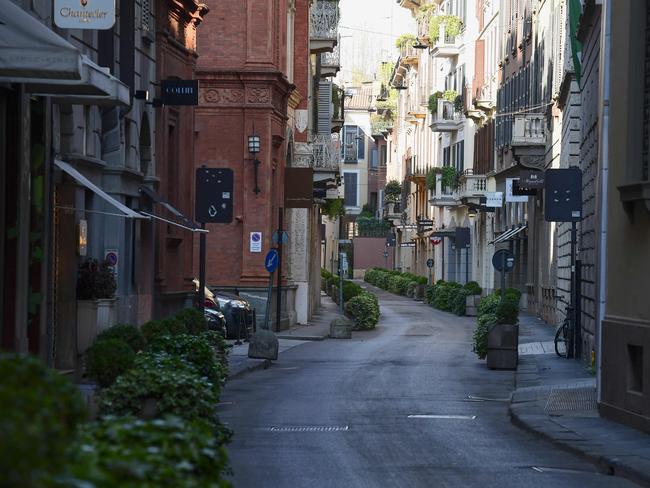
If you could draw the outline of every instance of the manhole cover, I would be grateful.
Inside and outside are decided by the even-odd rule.
[[[271,426],[268,430],[272,432],[336,432],[347,431],[349,430],[349,426]]]
[[[545,413],[550,414],[556,412],[572,412],[597,410],[596,390],[592,387],[582,387],[584,388],[562,389],[556,389],[552,390],[545,407]]]

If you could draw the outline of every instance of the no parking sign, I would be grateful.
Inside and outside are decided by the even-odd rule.
[[[118,272],[119,254],[117,249],[106,249],[104,258],[108,265],[112,270],[115,276],[116,281],[117,280]]]

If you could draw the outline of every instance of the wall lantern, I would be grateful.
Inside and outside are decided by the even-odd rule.
[[[83,257],[87,256],[88,234],[87,220],[81,219],[77,225],[77,252],[79,256]]]
[[[260,193],[261,191],[258,186],[258,169],[261,162],[257,159],[257,155],[260,151],[261,146],[260,137],[255,135],[253,135],[248,137],[248,149],[249,153],[253,156],[254,171],[255,179],[255,186],[253,190],[256,195]]]

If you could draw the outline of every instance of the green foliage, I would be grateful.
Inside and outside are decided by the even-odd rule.
[[[478,318],[477,325],[473,334],[473,352],[475,352],[480,359],[484,359],[487,355],[488,341],[488,334],[490,327],[497,323],[497,317],[493,314],[486,314]]]
[[[347,302],[359,295],[364,291],[360,286],[353,282],[349,281],[344,281],[343,286],[343,294],[344,302]]]
[[[459,316],[464,316],[466,313],[466,297],[474,294],[471,291],[464,288],[455,288],[452,293],[450,298],[451,306],[451,311]]]
[[[398,203],[401,198],[402,188],[400,183],[396,180],[392,180],[387,182],[385,186],[385,203]]]
[[[356,220],[358,227],[358,233],[359,237],[385,237],[390,230],[391,226],[389,222],[382,219],[378,219],[373,217],[358,216]]]
[[[408,46],[413,46],[416,42],[416,36],[412,34],[409,33],[399,36],[395,43],[397,49],[401,49]]]
[[[115,379],[133,366],[136,354],[130,345],[122,340],[118,339],[105,339],[99,340],[89,348],[87,352],[86,367],[88,375],[93,380],[101,387],[107,387],[114,383]]]
[[[490,314],[496,314],[497,307],[500,302],[500,298],[496,295],[492,294],[494,295],[489,295],[482,298],[479,303],[477,313],[479,318],[483,315]]]
[[[458,176],[457,172],[455,168],[451,166],[446,166],[442,168],[441,187],[450,190],[456,189],[458,185]]]
[[[429,34],[430,40],[433,44],[439,40],[440,32],[440,25],[445,25],[445,35],[448,37],[455,37],[459,35],[462,29],[463,23],[459,17],[452,15],[445,15],[439,14],[437,15],[431,15],[429,23]]]
[[[429,17],[434,13],[437,7],[438,6],[434,3],[429,3],[431,4],[425,4],[420,6],[415,17],[419,20],[423,19],[424,18]]]
[[[407,290],[408,286],[411,281],[408,277],[401,276],[397,275],[398,276],[392,276],[388,278],[388,291],[400,295],[406,295]]]
[[[438,109],[438,101],[442,96],[442,92],[438,91],[430,95],[428,101],[428,108],[430,113],[434,115],[437,113]]]
[[[187,422],[180,418],[171,416],[163,419],[143,420],[131,417],[108,417],[84,427],[78,443],[68,453],[72,461],[67,478],[61,480],[57,486],[77,486],[158,488],[163,487],[175,488],[214,487],[226,487],[231,486],[222,476],[229,473],[227,454],[220,440],[216,437],[210,425],[199,422]]]
[[[129,415],[149,417],[162,417],[166,415],[175,415],[190,421],[208,421],[216,427],[217,423],[215,409],[219,396],[217,391],[207,379],[196,374],[193,367],[183,365],[186,361],[177,357],[171,357],[167,354],[147,354],[143,359],[138,361],[138,367],[131,369],[117,379],[113,385],[100,394],[99,407],[101,415]]]
[[[519,311],[518,302],[515,302],[506,298],[506,299],[501,302],[497,305],[496,312],[496,316],[499,324],[517,324],[518,322]]]
[[[418,284],[416,281],[410,281],[407,286],[407,290],[406,295],[407,297],[414,298],[416,297]]]
[[[443,311],[452,311],[454,306],[454,298],[458,290],[461,289],[461,285],[453,282],[445,282],[441,280],[435,285],[433,305],[436,308]]]
[[[435,293],[435,286],[427,286],[425,290],[425,302],[429,305],[433,306]]]
[[[181,322],[175,318],[171,317],[161,320],[152,320],[142,325],[141,331],[147,343],[154,341],[158,338],[163,336],[184,334],[187,333],[187,327]]]
[[[482,294],[482,290],[479,284],[475,281],[470,281],[463,286],[464,289],[470,291],[470,295],[480,295]]]
[[[107,261],[100,262],[96,259],[89,259],[80,266],[77,283],[77,300],[84,300],[108,299],[113,297],[117,287],[114,274]]]
[[[325,200],[325,203],[321,205],[321,210],[323,214],[327,216],[331,220],[335,220],[340,217],[345,215],[345,211],[344,200],[339,198],[340,199],[329,199]]]
[[[442,168],[438,167],[434,168],[430,168],[427,172],[426,177],[426,188],[429,190],[435,190],[436,186],[436,177],[438,174],[442,174]]]
[[[145,348],[145,339],[140,330],[135,326],[128,324],[117,324],[98,334],[96,341],[98,342],[110,339],[118,339],[128,344],[136,353]]]
[[[520,301],[521,297],[521,293],[518,289],[510,287],[505,290],[505,299],[508,300],[515,302],[518,304]],[[496,297],[501,295],[500,290],[496,290],[495,293]]]
[[[45,485],[44,480],[61,472],[66,457],[65,450],[74,438],[78,423],[84,420],[87,414],[79,391],[69,380],[55,371],[47,368],[42,362],[35,358],[10,354],[0,354],[0,468],[1,486],[12,487],[36,487]]]
[[[380,316],[380,312],[378,300],[375,294],[364,291],[346,303],[345,308],[346,313],[351,316],[355,323],[355,330],[366,330],[375,328]]]
[[[208,330],[207,322],[203,314],[200,310],[193,308],[187,308],[178,312],[174,317],[183,324],[189,334],[198,335]]]
[[[199,375],[207,378],[217,392],[225,382],[226,378],[226,373],[224,370],[211,341],[213,337],[205,334],[198,336],[194,336],[183,334],[175,336],[161,336],[149,344],[148,351],[158,353],[165,353],[177,356],[193,365]]]

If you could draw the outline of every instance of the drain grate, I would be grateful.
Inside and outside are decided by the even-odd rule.
[[[596,391],[594,387],[581,387],[583,388],[563,389],[556,389],[552,390],[545,407],[545,412],[548,414],[556,412],[565,412],[570,411],[572,412],[597,410]]]
[[[476,420],[476,415],[471,416],[465,415],[445,415],[423,414],[415,414],[413,415],[408,415],[408,418],[413,419],[438,419],[451,420],[455,419],[460,420]]]
[[[268,430],[272,432],[343,432],[349,430],[349,426],[271,426]]]

